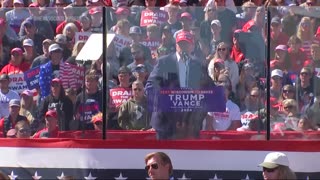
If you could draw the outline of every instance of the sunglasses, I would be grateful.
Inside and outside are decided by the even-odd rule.
[[[256,98],[259,96],[257,95],[252,94],[251,96],[250,94],[251,97]]]
[[[282,80],[282,78],[278,76],[275,76],[271,78],[274,80]]]
[[[226,51],[226,48],[220,48],[216,49],[219,51]]]
[[[307,27],[311,25],[308,23],[301,23],[301,26],[304,26]]]
[[[301,73],[300,74],[300,75],[305,76],[309,75],[309,73],[303,72]]]
[[[272,168],[267,168],[263,167],[263,171],[266,172],[270,172],[270,173],[275,171],[275,169],[276,171],[278,167],[274,168],[270,169]]]
[[[145,170],[148,171],[149,171],[150,167],[153,169],[158,169],[158,164],[156,163],[153,164],[145,166]]]

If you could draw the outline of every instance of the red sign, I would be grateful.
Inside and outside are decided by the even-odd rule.
[[[167,21],[168,17],[166,12],[165,11],[157,10],[143,10],[141,13],[140,26],[143,27],[147,26],[151,24],[158,24],[158,25],[163,23]]]
[[[110,98],[109,105],[110,109],[114,111],[117,109],[125,102],[130,98],[132,94],[132,90],[129,88],[113,88],[115,89],[110,89],[109,94]]]

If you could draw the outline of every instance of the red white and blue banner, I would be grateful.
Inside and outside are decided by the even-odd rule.
[[[0,170],[11,177],[11,179],[61,179],[65,176],[72,176],[77,179],[147,179],[148,176],[144,169],[144,158],[146,154],[156,151],[162,151],[168,154],[172,160],[174,171],[173,175],[174,179],[244,179],[262,179],[261,167],[257,165],[263,161],[266,154],[272,151],[280,151],[286,153],[290,162],[290,166],[296,173],[299,179],[320,179],[320,141],[205,141],[201,140],[195,141],[159,141],[151,140],[147,141],[129,140],[79,140],[57,139],[32,139],[28,140],[14,139],[0,139],[0,151],[1,157],[0,166]]]

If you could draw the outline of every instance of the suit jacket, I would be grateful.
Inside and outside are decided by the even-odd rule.
[[[186,112],[182,113],[172,112],[161,112],[157,111],[157,112],[152,113],[151,124],[154,129],[156,129],[157,133],[159,139],[171,139],[176,137],[176,122],[183,122],[187,124],[193,124],[191,129],[193,136],[198,137],[202,122],[207,112]],[[176,53],[173,53],[166,56],[159,58],[157,63],[152,72],[151,72],[146,85],[146,91],[148,94],[148,89],[156,89],[158,90],[162,88],[178,88],[180,87],[178,66]],[[189,71],[187,79],[188,79],[188,88],[194,88],[213,87],[214,85],[213,81],[209,77],[207,72],[207,68],[202,65],[200,60],[192,56],[188,65]]]

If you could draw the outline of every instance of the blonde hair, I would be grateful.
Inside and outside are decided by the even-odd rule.
[[[279,165],[278,168],[278,179],[282,179],[293,180],[297,179],[297,178],[294,172],[287,166]]]
[[[282,104],[285,105],[293,106],[297,107],[297,103],[296,100],[292,99],[286,99],[284,100],[283,100]]]
[[[21,127],[26,126],[30,128],[30,126],[29,122],[25,120],[20,120],[22,121],[18,121],[15,125],[15,130],[18,132]]]
[[[230,57],[230,47],[228,43],[224,42],[220,42],[217,46],[217,48],[215,49],[217,49],[222,46],[226,46],[226,50],[227,54],[226,55],[226,59],[229,59]],[[222,57],[219,57],[218,50],[216,50],[213,60],[216,60],[217,59]]]
[[[314,32],[311,21],[310,17],[303,17],[300,22],[298,26],[297,33],[297,37],[303,42],[308,40],[312,40],[314,36]],[[305,38],[304,40],[305,37],[302,36],[302,29],[301,24],[304,23],[306,22],[310,24],[309,30],[310,29],[308,33],[307,34],[309,35],[306,40]]]
[[[78,29],[74,23],[67,23],[63,29],[63,30],[62,34],[66,36],[67,36],[67,31],[69,28],[74,32],[78,32]]]
[[[77,41],[73,48],[72,55],[73,56],[77,56],[80,52],[82,50],[79,50],[79,46],[82,45],[86,44],[85,43],[85,41]]]
[[[97,119],[102,119],[103,118],[103,114],[100,112],[99,112],[93,116],[92,117],[91,122],[95,121]]]
[[[247,8],[252,7],[256,7],[256,6],[253,2],[249,1],[248,1],[244,3],[243,2],[242,9],[244,12]]]

